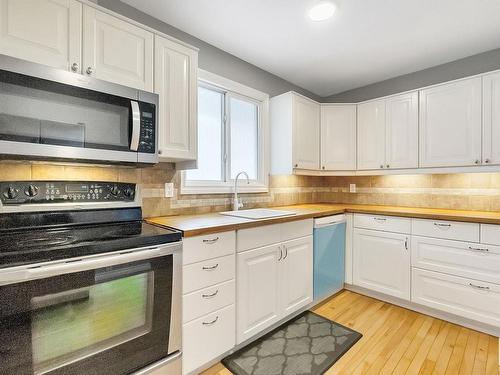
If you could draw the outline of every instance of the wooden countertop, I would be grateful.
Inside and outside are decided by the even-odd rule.
[[[495,224],[500,224],[500,212],[473,211],[459,210],[404,207],[392,206],[362,205],[346,204],[326,204],[309,204],[273,207],[273,209],[292,211],[297,215],[283,217],[255,220],[221,215],[217,213],[190,215],[167,216],[147,218],[146,221],[153,224],[182,231],[184,237],[190,237],[200,235],[260,226],[297,220],[327,216],[346,212],[357,213],[378,214],[382,215],[430,219]]]

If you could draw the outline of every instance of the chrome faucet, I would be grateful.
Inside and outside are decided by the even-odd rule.
[[[248,184],[250,183],[248,174],[244,171],[242,171],[237,174],[235,178],[234,189],[233,208],[234,211],[238,211],[239,209],[243,207],[243,205],[240,201],[238,197],[238,190],[237,192],[238,184],[238,180],[240,176],[240,175],[244,175],[246,177],[247,183]]]

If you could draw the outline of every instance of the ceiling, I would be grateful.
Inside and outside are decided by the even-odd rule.
[[[475,54],[500,47],[500,0],[335,0],[339,7],[332,20],[313,22],[306,16],[308,9],[318,0],[121,0],[128,4],[240,58],[320,96],[326,96],[444,63]]]

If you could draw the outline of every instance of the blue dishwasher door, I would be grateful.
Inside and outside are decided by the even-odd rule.
[[[345,269],[345,238],[346,224],[343,222],[314,229],[314,300],[319,301],[332,295],[342,289],[344,285]]]

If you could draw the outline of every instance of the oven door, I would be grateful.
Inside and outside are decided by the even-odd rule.
[[[33,267],[5,269],[0,272],[0,374],[33,374],[86,374],[127,374],[166,358],[180,349],[180,300],[181,296],[180,281],[180,243],[155,248],[139,249],[116,254],[108,254],[37,265]]]
[[[63,159],[87,161],[125,163],[155,163],[156,150],[156,111],[157,95],[67,72],[60,71],[50,68],[0,55],[0,149],[2,154],[22,158],[56,160]],[[146,97],[151,102],[139,102],[140,97]],[[139,161],[139,153],[150,157]]]

